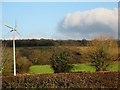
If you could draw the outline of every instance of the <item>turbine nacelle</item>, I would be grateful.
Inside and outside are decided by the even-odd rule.
[[[16,28],[17,28],[17,24],[15,20],[15,27],[14,28],[6,24],[4,25],[8,28],[12,30],[9,31],[11,32],[15,31],[17,34],[21,36],[19,32],[18,32]]]
[[[15,30],[11,30],[10,32],[17,31]]]

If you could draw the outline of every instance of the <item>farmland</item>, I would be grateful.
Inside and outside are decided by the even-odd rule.
[[[90,58],[88,58],[89,55],[94,48],[92,47],[94,46],[86,46],[86,43],[85,43],[83,47],[82,44],[79,46],[81,42],[79,40],[79,42],[74,40],[74,41],[55,41],[48,41],[50,40],[45,41],[43,40],[39,42],[37,39],[37,41],[33,40],[34,41],[21,40],[16,42],[17,43],[19,42],[20,45],[24,44],[22,45],[24,46],[17,46],[16,48],[16,52],[17,68],[17,72],[20,73],[39,73],[39,69],[40,70],[44,73],[53,73],[53,71],[51,67],[50,66],[51,62],[49,60],[52,56],[54,54],[58,54],[64,52],[64,51],[69,53],[69,58],[68,63],[73,65],[71,72],[82,72],[80,71],[87,72],[95,72],[95,67],[91,66],[90,63]],[[113,48],[108,51],[112,57],[114,59],[107,61],[111,64],[107,69],[107,71],[117,71],[117,62],[118,48]],[[5,70],[9,70],[4,72],[11,72],[13,71],[9,69],[12,69],[13,62],[12,59],[12,48],[9,46],[8,46],[5,48],[4,55],[7,56],[5,59],[8,58],[10,59],[5,64]],[[41,45],[44,44],[43,46],[28,46],[26,47],[27,44],[31,44],[30,43],[37,45]],[[49,44],[54,45],[52,46],[44,46],[44,45],[48,45]],[[59,44],[62,42],[62,45]],[[8,62],[9,62],[9,65],[7,65]],[[37,43],[33,43],[33,41]],[[77,45],[73,44],[76,43]],[[10,40],[9,43],[11,42],[12,43]],[[85,41],[87,42],[89,41]],[[52,43],[54,44],[51,44]],[[5,53],[6,52],[8,53]]]
[[[74,40],[72,44],[69,41],[66,42],[68,43],[63,43],[67,41],[62,42],[62,45],[58,44],[58,40],[56,45],[47,42],[42,46],[37,46],[42,44],[38,42],[36,43],[38,44],[32,42],[33,46],[32,45],[28,46],[20,44],[22,46],[17,46],[16,49],[16,57],[17,75],[15,78],[13,75],[13,66],[12,47],[10,46],[3,46],[3,59],[4,61],[2,69],[3,69],[2,76],[3,82],[2,84],[4,88],[8,87],[21,88],[26,88],[24,87],[31,88],[44,88],[42,87],[51,88],[74,88],[79,87],[77,88],[84,87],[112,87],[117,87],[117,80],[118,70],[120,70],[119,55],[118,48],[112,46],[111,49],[107,48],[108,50],[105,49],[101,50],[100,45],[99,46],[98,44],[96,49],[92,44],[91,46],[87,45],[80,45],[77,41],[77,45],[74,45]],[[72,68],[68,68],[64,70],[68,64],[72,66]],[[97,68],[101,67],[100,68],[98,72]],[[58,70],[59,68],[59,72],[58,72],[54,70]],[[49,47],[48,44],[52,44]],[[106,50],[105,52],[103,51]],[[90,61],[93,60],[95,61]],[[97,66],[98,66],[100,67],[96,67]]]
[[[40,74],[49,73],[54,73],[51,67],[49,66],[51,65],[33,65],[35,66],[31,66],[29,69],[29,73],[33,74],[37,74],[42,73]]]
[[[29,68],[29,73],[32,74],[39,74],[50,73],[54,73],[52,67],[51,69],[50,65],[34,65]],[[89,65],[91,64],[73,64],[74,66],[72,70],[70,71],[73,72],[95,72],[95,68],[91,66]],[[108,68],[107,70],[109,71],[116,72],[119,70],[120,70],[119,66],[120,68],[120,64],[116,63],[112,63]]]

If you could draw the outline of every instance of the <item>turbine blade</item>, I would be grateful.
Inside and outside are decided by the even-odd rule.
[[[15,30],[11,30],[10,32],[14,31]]]
[[[17,31],[16,31],[19,36],[21,36],[21,34]]]
[[[13,28],[7,25],[4,25],[7,27],[11,29],[13,29]]]

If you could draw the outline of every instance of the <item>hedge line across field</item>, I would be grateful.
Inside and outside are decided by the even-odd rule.
[[[15,76],[17,77],[11,76],[3,76],[2,79],[2,88],[3,90],[7,88],[117,88],[118,86],[118,72],[93,72],[95,73],[91,72],[81,72],[79,73],[64,73],[48,74],[34,74],[26,75],[28,74],[20,75]]]

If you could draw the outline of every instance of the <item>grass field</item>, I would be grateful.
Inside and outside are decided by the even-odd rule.
[[[118,71],[119,70],[120,72],[120,63],[112,63],[108,68],[109,71]]]
[[[34,65],[29,68],[29,73],[35,74],[40,73],[53,73],[54,72],[52,68],[51,69],[50,65]]]
[[[34,74],[38,74],[49,73],[53,73],[54,72],[52,68],[51,69],[50,65],[34,65],[29,68],[29,73]],[[70,71],[73,72],[95,72],[95,68],[91,66],[89,65],[91,64],[73,64],[74,66],[72,70]],[[120,62],[119,65],[118,63],[114,63],[112,64],[107,68],[109,72],[110,71],[116,71],[120,70],[120,68],[118,68],[118,65],[120,66]]]
[[[72,72],[95,72],[95,68],[90,66],[90,64],[73,64],[74,66],[71,71]]]

